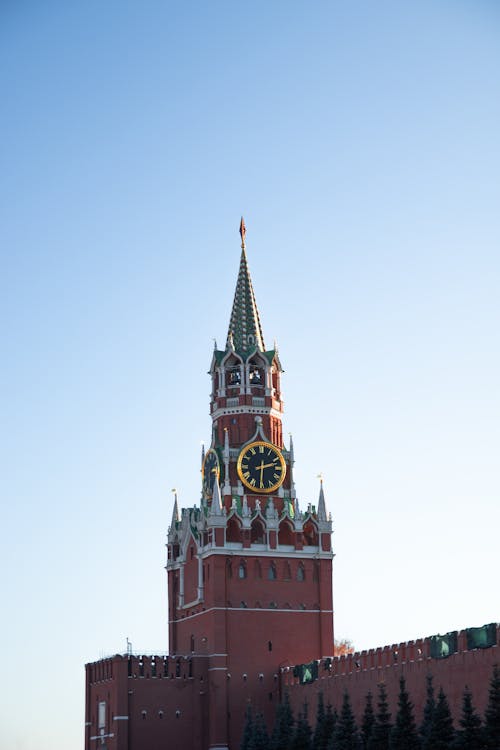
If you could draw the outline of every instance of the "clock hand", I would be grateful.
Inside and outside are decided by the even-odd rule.
[[[264,486],[263,485],[263,471],[265,467],[264,465],[264,461],[262,460],[260,467],[257,469],[260,470],[260,487]]]
[[[260,486],[262,489],[263,485],[263,472],[265,468],[273,467],[276,465],[273,463],[264,464],[263,460],[261,464],[257,469],[257,471],[260,471]]]

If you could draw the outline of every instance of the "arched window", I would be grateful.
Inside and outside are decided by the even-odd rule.
[[[305,580],[305,569],[302,563],[300,563],[297,570],[297,581],[302,582]]]
[[[226,542],[235,542],[237,543],[241,541],[241,535],[240,524],[238,520],[233,516],[227,521],[226,534]]]
[[[316,527],[314,523],[310,519],[304,526],[303,532],[304,540],[304,544],[308,546],[318,546],[318,535]]]
[[[291,578],[291,572],[290,565],[288,561],[285,561],[284,566],[283,572],[283,576],[284,580],[290,580]]]
[[[243,560],[239,562],[238,571],[238,578],[241,579],[245,579],[247,576],[246,564]]]
[[[274,562],[274,561],[270,563],[268,570],[268,580],[275,580],[277,579],[277,575],[276,566]]]
[[[278,536],[278,544],[283,545],[294,545],[294,533],[292,529],[291,524],[285,520],[280,523],[279,527]]]
[[[260,544],[265,544],[266,540],[266,535],[265,528],[264,524],[260,518],[256,518],[252,523],[251,528],[251,543]]]
[[[313,580],[314,582],[318,582],[319,580],[319,565],[317,561],[314,561],[313,568]]]

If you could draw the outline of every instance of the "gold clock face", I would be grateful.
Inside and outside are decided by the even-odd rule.
[[[238,476],[247,488],[257,493],[270,493],[276,491],[284,481],[286,473],[286,465],[280,450],[271,444],[264,441],[255,441],[244,447],[238,458],[237,465]]]
[[[207,495],[212,496],[214,484],[218,479],[220,472],[220,467],[218,457],[216,451],[212,449],[210,449],[205,456],[202,469],[202,482],[204,491]]]

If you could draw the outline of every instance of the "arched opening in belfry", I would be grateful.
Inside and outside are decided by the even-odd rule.
[[[274,395],[276,399],[280,399],[281,394],[280,393],[280,372],[278,367],[273,363],[272,372],[272,387],[274,390]]]
[[[230,542],[237,543],[241,542],[241,530],[240,523],[237,518],[233,516],[227,521],[226,532],[226,542]]]
[[[318,534],[316,525],[309,519],[304,526],[303,530],[304,544],[308,546],[318,546]]]
[[[215,401],[219,391],[220,383],[220,369],[217,367],[212,367],[210,373],[211,371],[211,383],[212,387],[211,396],[211,401]]]
[[[265,388],[265,364],[259,356],[255,356],[250,359],[248,369],[248,384],[253,392],[257,393]]]
[[[228,391],[230,393],[238,390],[241,385],[242,379],[242,361],[237,356],[233,355],[224,362],[225,378],[225,384]]]
[[[278,537],[278,544],[283,545],[294,545],[295,540],[294,537],[294,532],[291,523],[286,520],[282,520],[279,526]]]
[[[259,518],[255,518],[251,525],[251,544],[266,544],[266,530],[263,521]]]

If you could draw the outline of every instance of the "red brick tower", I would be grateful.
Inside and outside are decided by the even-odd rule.
[[[293,443],[284,448],[282,426],[283,402],[280,383],[282,370],[276,347],[266,350],[246,256],[244,220],[240,221],[241,259],[225,350],[215,348],[210,369],[212,436],[209,450],[202,457],[202,491],[200,507],[183,508],[180,517],[176,498],[168,540],[169,636],[171,654],[188,653],[207,659],[209,749],[225,750],[239,747],[245,709],[248,702],[271,723],[277,703],[280,667],[328,657],[333,654],[333,640],[331,520],[327,516],[322,485],[317,506],[300,509],[293,480]]]

